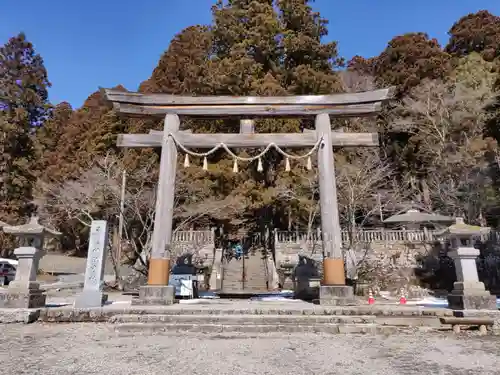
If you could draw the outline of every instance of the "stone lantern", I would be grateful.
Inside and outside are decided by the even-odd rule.
[[[447,234],[452,248],[447,254],[454,262],[457,280],[454,284],[453,290],[448,296],[448,300],[449,308],[457,310],[470,309],[489,309],[496,310],[496,297],[490,294],[485,288],[484,283],[479,281],[476,263],[476,258],[480,255],[480,251],[474,247],[475,240],[489,231],[489,228],[469,225],[465,224],[463,218],[457,218],[456,223],[445,230],[444,234]]]
[[[39,284],[36,280],[39,266],[39,262],[45,253],[43,247],[45,238],[52,237],[60,235],[60,233],[40,225],[38,221],[38,217],[32,216],[27,224],[12,226],[7,225],[2,228],[4,232],[19,238],[21,246],[15,249],[14,253],[18,260],[15,279],[9,284],[8,291],[0,294],[0,307],[29,308],[34,308],[45,307],[46,296],[40,288]]]

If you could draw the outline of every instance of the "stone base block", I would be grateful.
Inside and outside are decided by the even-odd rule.
[[[319,301],[320,305],[335,306],[344,306],[355,305],[356,301],[354,297],[353,287],[344,285],[336,285],[328,286],[322,285],[319,289]]]
[[[43,290],[27,291],[15,291],[9,290],[9,291],[0,293],[0,308],[41,308],[45,307],[46,300],[46,296],[43,292]]]
[[[476,295],[472,294],[458,294],[453,292],[448,295],[448,300],[449,308],[455,310],[466,310],[470,309],[477,310],[497,310],[496,297],[488,293]]]
[[[175,303],[175,291],[174,286],[168,285],[146,285],[140,287],[139,292],[139,297],[131,302],[134,305],[170,305]]]
[[[75,308],[91,308],[102,307],[106,303],[108,299],[108,295],[103,293],[99,291],[83,291],[83,293],[76,298],[74,305]]]
[[[294,294],[294,298],[308,301],[312,300],[316,300],[319,296],[319,290],[321,282],[321,278],[310,278],[303,280],[299,280],[295,283]]]
[[[221,275],[218,271],[214,270],[213,270],[210,275],[209,282],[209,290],[220,290],[221,286],[222,286],[221,279]]]

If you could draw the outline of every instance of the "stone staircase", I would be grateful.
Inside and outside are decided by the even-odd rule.
[[[71,306],[55,307],[33,311],[0,311],[0,323],[27,322],[27,313],[31,314],[29,322],[39,321],[47,323],[98,322],[112,324],[114,329],[125,336],[135,335],[168,334],[172,332],[232,334],[237,333],[298,333],[347,334],[353,333],[384,334],[426,332],[451,331],[451,327],[442,325],[439,318],[454,316],[454,312],[450,309],[380,304],[372,305],[365,304],[352,306],[319,306],[299,301],[290,302],[276,301],[251,301],[241,300],[225,301],[209,299],[196,304],[180,302],[169,306],[143,306],[111,305],[98,309],[75,309]],[[496,324],[491,333],[498,334],[499,313],[495,313]]]
[[[266,262],[259,251],[254,253],[255,254],[249,253],[246,259],[232,259],[228,262],[224,261],[222,268],[222,285],[221,292],[225,294],[236,293],[234,294],[251,293],[265,292],[269,289],[266,282],[268,279],[268,274]]]

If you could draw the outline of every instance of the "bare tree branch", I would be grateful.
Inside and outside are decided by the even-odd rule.
[[[489,115],[485,109],[494,99],[490,83],[486,82],[481,83],[476,81],[472,86],[464,82],[452,80],[448,82],[434,81],[427,81],[413,89],[397,108],[391,125],[394,130],[407,132],[411,135],[410,142],[415,157],[425,169],[421,171],[419,178],[409,174],[409,186],[419,191],[424,186],[433,209],[438,209],[444,213],[464,216],[471,222],[476,221],[486,200],[487,191],[485,187],[489,185],[489,165],[485,154],[491,149],[488,140],[484,138],[484,127]]]

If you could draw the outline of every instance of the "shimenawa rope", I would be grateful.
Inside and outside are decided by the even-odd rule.
[[[196,157],[203,157],[203,169],[207,171],[208,167],[207,157],[222,148],[234,159],[233,172],[238,172],[238,167],[237,160],[241,161],[250,162],[258,160],[257,170],[262,173],[263,169],[261,159],[271,148],[273,148],[286,158],[286,165],[285,167],[286,171],[291,171],[289,159],[297,160],[307,158],[307,169],[312,170],[312,164],[310,156],[316,151],[323,140],[323,136],[319,138],[310,151],[303,155],[296,155],[288,154],[273,142],[267,145],[264,150],[257,155],[252,157],[241,157],[232,152],[226,144],[220,143],[208,151],[199,153],[190,150],[177,140],[174,134],[170,133],[167,135],[172,138],[177,146],[185,153],[184,167],[189,167],[190,164],[189,159],[189,155]]]

